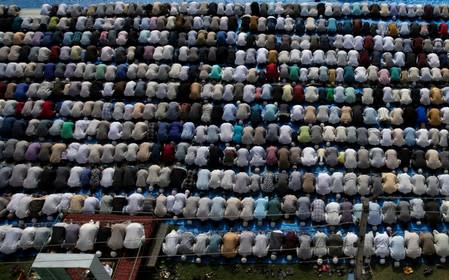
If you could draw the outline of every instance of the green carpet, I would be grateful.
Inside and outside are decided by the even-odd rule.
[[[206,280],[236,279],[241,280],[292,279],[305,279],[309,280],[318,279],[347,279],[347,268],[345,269],[346,273],[339,277],[336,272],[332,273],[318,273],[313,265],[240,265],[208,265],[186,264],[176,264],[160,262],[159,268],[153,275],[153,279]],[[445,266],[433,267],[433,273],[429,276],[424,276],[425,265],[413,267],[414,273],[410,275],[406,275],[402,272],[402,268],[394,268],[391,266],[380,266],[372,267],[372,276],[366,275],[366,279],[378,279],[382,280],[397,279],[408,279],[412,280],[425,279],[449,280],[449,266]],[[161,276],[161,271],[169,271],[170,275],[167,279]]]

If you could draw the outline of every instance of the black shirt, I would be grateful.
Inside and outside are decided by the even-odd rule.
[[[280,253],[280,251],[283,241],[283,233],[274,231],[270,233],[269,247],[270,251],[270,252],[276,254],[276,253]]]
[[[122,196],[115,196],[112,201],[113,212],[122,212],[123,208],[127,203],[127,201],[126,197]]]
[[[418,168],[425,168],[426,166],[425,152],[421,150],[414,150],[412,153],[412,163],[413,167]]]
[[[63,226],[53,226],[52,231],[51,239],[49,244],[52,245],[60,245],[64,242],[65,238],[65,227]]]
[[[184,168],[177,166],[175,166],[172,170],[170,174],[170,183],[173,188],[181,188],[182,183],[186,177],[187,175],[187,170]]]
[[[327,243],[326,241],[329,252],[329,255],[332,257],[339,257],[343,255],[343,249],[342,251],[343,241],[342,236],[338,234],[331,234],[328,236]]]

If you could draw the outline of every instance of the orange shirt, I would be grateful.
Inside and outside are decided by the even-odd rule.
[[[440,126],[441,124],[441,118],[439,109],[435,108],[431,108],[433,109],[430,109],[427,115],[428,117],[429,124],[432,126]]]
[[[193,100],[197,100],[201,98],[201,84],[197,82],[195,82],[191,84],[190,91],[191,91],[189,97],[189,98]]]
[[[84,207],[85,196],[81,195],[73,195],[70,202],[70,206],[68,212],[71,213],[81,213],[82,211],[83,205]]]
[[[442,96],[441,91],[440,89],[436,87],[432,87],[430,91],[430,99],[432,104],[440,105],[444,103],[443,97]]]
[[[221,252],[223,257],[228,258],[234,258],[237,254],[237,246],[239,242],[239,237],[236,233],[232,232],[227,232],[223,237],[223,244],[221,248]]]

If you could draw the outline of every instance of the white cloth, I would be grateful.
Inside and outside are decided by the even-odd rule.
[[[58,206],[62,198],[62,194],[50,194],[45,197],[45,201],[43,206],[41,212],[47,215],[51,215],[55,214],[58,210],[57,211],[57,206]]]
[[[162,245],[162,250],[165,255],[170,256],[176,256],[179,240],[180,235],[179,234],[176,230],[172,230],[169,234],[167,234],[165,238],[165,242]]]
[[[129,214],[134,215],[141,211],[143,206],[143,202],[145,198],[142,194],[136,192],[127,197],[128,204],[124,207],[124,212],[128,213]]]
[[[351,257],[355,257],[355,256],[357,253],[357,249],[358,235],[355,234],[351,232],[348,232],[346,236],[343,239],[343,251],[346,256]]]
[[[79,237],[76,243],[75,247],[81,251],[86,251],[93,250],[96,237],[97,233],[99,229],[100,222],[90,222],[83,224],[80,228],[79,233]]]
[[[34,237],[35,237],[36,229],[35,227],[28,227],[23,230],[19,243],[18,244],[18,245],[20,248],[25,250],[33,247]]]
[[[377,232],[374,238],[374,242],[375,252],[376,255],[382,258],[384,258],[388,256],[390,252],[389,251],[389,237],[387,233],[386,232],[382,233]]]
[[[321,195],[326,195],[330,193],[331,189],[330,189],[332,177],[327,173],[322,172],[320,173],[319,173],[316,179],[316,192]]]
[[[130,249],[135,249],[139,248],[145,239],[145,234],[144,227],[142,224],[138,223],[130,223],[127,227],[126,229],[126,233],[125,238],[123,244],[125,248]]]
[[[252,248],[252,254],[257,257],[260,258],[267,256],[268,252],[269,244],[269,238],[265,234],[259,233],[255,238],[254,246]]]
[[[21,199],[27,195],[23,193],[17,193],[12,195],[10,201],[7,206],[6,209],[10,212],[14,214],[19,206]]]
[[[316,164],[318,159],[316,150],[314,148],[310,147],[307,147],[303,149],[301,153],[301,161],[302,165],[307,166],[311,166]]]
[[[331,202],[327,204],[325,210],[326,211],[325,215],[325,219],[328,225],[337,225],[339,224],[341,219],[340,210],[340,204],[336,202]]]
[[[21,238],[23,230],[19,228],[13,227],[9,228],[5,234],[3,241],[3,242],[0,248],[0,252],[7,255],[14,253],[17,251],[18,243]]]
[[[97,197],[92,196],[91,197],[87,197],[84,201],[84,203],[82,211],[84,213],[95,214],[95,212],[99,209],[100,203],[100,202]]]
[[[29,207],[30,203],[33,199],[33,197],[29,195],[26,195],[20,200],[16,210],[15,213],[15,214],[19,219],[23,219],[29,216]]]

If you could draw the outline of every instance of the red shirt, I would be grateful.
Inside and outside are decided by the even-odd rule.
[[[175,159],[174,154],[175,156],[175,149],[174,145],[170,143],[166,143],[165,145],[164,143],[162,154],[162,161],[165,163],[172,163]]]
[[[441,23],[439,26],[439,35],[443,37],[445,37],[449,35],[448,30],[448,24],[444,23]]]
[[[417,55],[417,65],[419,68],[424,67],[428,67],[427,59],[427,55],[425,53],[421,52]]]
[[[368,36],[365,36],[363,47],[368,51],[372,51],[374,47],[374,41],[372,36],[370,35],[366,35]]]
[[[277,68],[277,64],[273,63],[266,65],[266,79],[270,81],[277,81],[279,77],[279,73]]]
[[[40,116],[42,118],[51,118],[55,114],[54,109],[54,105],[52,101],[45,101],[42,106]]]
[[[415,53],[419,53],[422,52],[423,48],[423,39],[419,37],[417,37],[413,39],[413,43],[412,48]]]
[[[369,54],[369,52],[365,50],[364,50],[360,52],[359,59],[359,64],[365,67],[367,67],[371,64],[371,60]]]
[[[283,248],[287,250],[294,250],[297,248],[299,241],[299,240],[296,234],[292,231],[288,231],[284,239],[284,244]]]
[[[7,86],[7,84],[3,82],[0,82],[0,97],[3,98],[4,98],[5,93]]]
[[[60,51],[60,47],[56,45],[50,48],[51,54],[50,52],[49,60],[53,62],[57,62],[59,58]]]
[[[293,102],[297,104],[303,103],[305,99],[304,94],[304,90],[302,85],[300,84],[296,84],[293,88]]]
[[[273,146],[271,146],[266,149],[267,154],[266,157],[266,164],[269,166],[276,166],[278,163],[277,152],[277,148]]]
[[[15,110],[16,111],[16,115],[19,116],[21,115],[21,112],[25,104],[24,102],[17,102]]]

